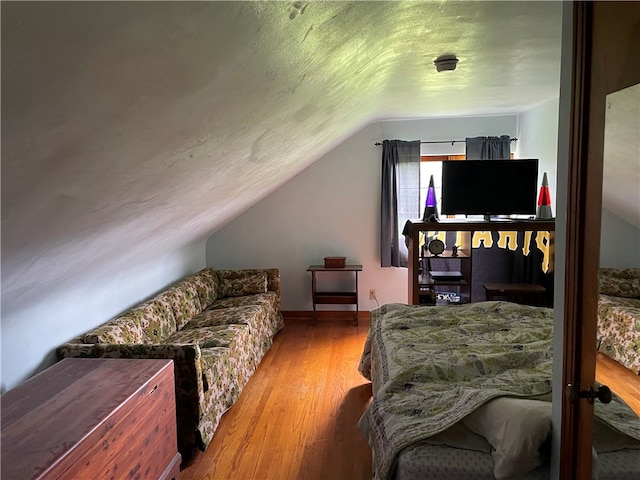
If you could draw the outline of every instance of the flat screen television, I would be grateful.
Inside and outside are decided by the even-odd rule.
[[[468,215],[484,215],[488,221],[492,216],[517,215],[535,215],[537,204],[536,194],[537,190],[538,159],[506,159],[504,160],[478,160],[444,161],[442,169],[442,194],[441,213],[445,215],[463,214]]]

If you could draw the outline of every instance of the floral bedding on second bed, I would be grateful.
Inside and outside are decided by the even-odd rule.
[[[388,304],[372,311],[370,329],[359,367],[360,372],[373,383],[374,398],[359,422],[359,427],[368,438],[374,453],[375,478],[386,479],[391,475],[396,457],[406,447],[443,432],[494,398],[501,397],[541,398],[551,392],[552,376],[552,341],[553,309],[515,304],[510,302],[492,301],[459,306],[426,307],[401,304]],[[607,422],[618,430],[640,440],[640,423],[624,402],[615,401],[602,411]]]

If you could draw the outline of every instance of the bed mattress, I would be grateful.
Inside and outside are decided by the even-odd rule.
[[[414,480],[418,479],[439,480],[494,480],[493,465],[493,460],[489,452],[480,452],[440,445],[432,445],[424,443],[415,445],[404,450],[399,456],[396,470],[393,477],[396,480]],[[640,470],[640,450],[622,450],[597,454],[597,459],[594,466],[594,479],[603,480],[638,480]],[[544,464],[518,478],[518,480],[549,480],[550,476],[549,465],[546,461]]]

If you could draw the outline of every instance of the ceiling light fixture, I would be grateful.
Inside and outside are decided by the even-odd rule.
[[[459,60],[457,59],[455,55],[451,54],[446,54],[438,57],[434,62],[437,72],[446,71],[452,71],[456,69],[457,64]]]

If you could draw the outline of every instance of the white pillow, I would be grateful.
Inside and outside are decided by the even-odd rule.
[[[425,443],[436,445],[443,445],[461,449],[477,451],[489,453],[492,448],[485,438],[473,432],[461,422],[458,422],[447,429],[426,439]]]
[[[494,462],[494,476],[498,479],[517,478],[534,469],[542,463],[541,456],[539,450],[551,432],[551,402],[528,399],[505,397],[499,397],[488,402],[466,417],[463,422],[469,429],[478,434],[484,436],[493,448],[492,455]]]

